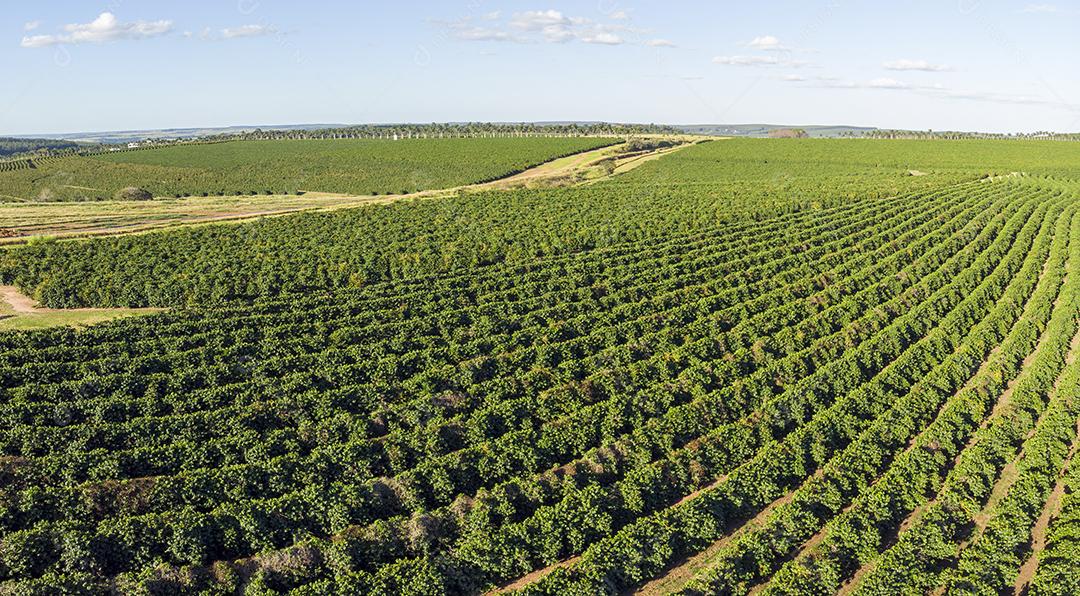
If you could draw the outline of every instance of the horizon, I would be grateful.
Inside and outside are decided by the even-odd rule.
[[[960,0],[944,4],[922,1],[902,7],[780,1],[764,6],[723,6],[687,1],[670,10],[646,1],[600,0],[596,3],[477,0],[453,7],[426,0],[395,5],[363,6],[323,1],[301,7],[277,0],[200,1],[181,6],[153,0],[117,2],[91,7],[68,0],[49,4],[8,6],[4,30],[9,41],[0,55],[9,82],[0,93],[0,131],[17,136],[240,126],[288,126],[306,122],[381,123],[482,122],[623,122],[685,125],[734,123],[843,122],[835,126],[1012,133],[1080,131],[1080,84],[1070,76],[1069,58],[1080,48],[1070,32],[1080,10],[1067,4]],[[239,121],[286,124],[235,125]]]
[[[1004,131],[1000,132],[979,130],[936,129],[897,129],[863,124],[807,123],[790,124],[771,122],[692,122],[682,123],[660,122],[626,122],[595,120],[550,120],[500,121],[453,120],[437,122],[389,122],[333,123],[301,122],[246,124],[229,124],[217,126],[205,126],[195,125],[160,128],[140,128],[97,130],[85,130],[39,133],[0,133],[0,138],[29,139],[53,137],[67,139],[76,139],[78,135],[96,136],[114,134],[157,133],[175,131],[208,131],[240,129],[265,129],[269,130],[289,128],[312,130],[325,129],[344,129],[367,126],[378,127],[474,124],[540,126],[570,124],[602,124],[636,126],[664,126],[688,128],[697,127],[769,127],[775,129],[856,129],[920,133],[924,132],[939,133],[1013,135],[1018,136],[1048,133],[1053,134],[1068,135],[1080,133],[1062,130]]]

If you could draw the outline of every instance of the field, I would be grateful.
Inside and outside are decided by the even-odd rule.
[[[0,277],[51,307],[169,307],[161,312],[88,326],[0,334],[0,593],[547,594],[1080,594],[1080,438],[1080,144],[1042,141],[723,140],[690,145],[613,174],[557,188],[494,189],[330,211],[7,248],[0,255]]]
[[[752,140],[722,140],[691,146],[605,181],[576,188],[470,193],[434,201],[408,201],[365,208],[261,220],[241,225],[200,226],[130,237],[101,238],[86,242],[46,244],[0,253],[0,277],[19,286],[50,307],[117,306],[136,307],[200,304],[286,292],[353,287],[389,280],[452,271],[506,261],[512,262],[688,232],[730,221],[842,204],[858,197],[875,198],[1011,173],[1015,167],[1040,164],[1052,173],[1068,158],[1054,153],[1044,157],[1038,143],[1029,149],[1006,146],[1014,155],[997,155],[997,147],[974,144],[919,145],[912,142],[794,142],[789,146]],[[961,159],[972,153],[987,165],[963,169]],[[922,171],[926,176],[910,176],[910,169]],[[923,154],[926,147],[942,155]],[[946,167],[932,167],[937,159]],[[815,152],[826,158],[815,162]]]
[[[34,162],[36,167],[0,172],[0,199],[49,201],[113,199],[122,188],[137,187],[150,191],[155,197],[224,196],[292,194],[307,191],[366,195],[407,193],[484,182],[511,175],[550,159],[611,144],[614,139],[592,138],[491,138],[487,139],[317,140],[244,141],[119,151],[96,155],[53,158]]]
[[[461,193],[497,189],[559,186],[581,180],[593,183],[617,173],[624,173],[642,165],[647,161],[686,147],[661,148],[654,151],[631,151],[626,143],[618,143],[550,160],[517,173],[486,182],[400,194],[354,195],[337,193],[309,192],[299,195],[242,195],[194,196],[179,198],[160,198],[149,201],[124,201],[120,200],[0,202],[0,243],[13,244],[25,243],[37,237],[60,238],[127,234],[210,222],[237,221],[296,212],[332,210],[411,199],[441,198]],[[616,166],[613,173],[602,165],[610,160]]]

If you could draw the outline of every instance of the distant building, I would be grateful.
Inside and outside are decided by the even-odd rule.
[[[130,149],[138,148],[141,144],[137,142],[129,142],[126,146]]]

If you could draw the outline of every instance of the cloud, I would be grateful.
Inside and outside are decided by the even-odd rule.
[[[580,40],[586,43],[602,44],[609,45],[618,45],[624,43],[620,36],[610,33],[601,31],[591,34],[586,34],[579,37]]]
[[[475,26],[463,26],[455,29],[455,36],[459,39],[466,41],[518,41],[517,38],[506,32],[490,28]]]
[[[833,89],[860,89],[906,91],[915,91],[937,93],[946,91],[945,87],[939,84],[932,84],[928,85],[914,84],[888,77],[880,77],[864,82],[851,81],[831,76],[819,76],[814,78],[821,83],[821,87]]]
[[[62,34],[25,36],[21,40],[21,47],[35,48],[61,44],[100,43],[121,40],[135,40],[152,38],[169,33],[172,29],[172,21],[165,20],[151,21],[137,21],[126,23],[119,22],[111,12],[103,12],[91,23],[64,25]]]
[[[890,78],[879,78],[863,83],[844,80],[833,77],[816,77],[823,88],[843,90],[874,90],[903,93],[909,93],[933,99],[948,100],[961,100],[1012,105],[1039,106],[1066,110],[1080,114],[1080,105],[1072,104],[1057,100],[1040,97],[993,92],[950,89],[940,84],[916,85]]]
[[[664,39],[652,39],[645,42],[645,46],[646,45],[650,47],[661,48],[673,48],[678,46],[674,42]]]
[[[618,10],[608,15],[611,20],[630,20],[630,15],[624,10]]]
[[[279,35],[284,34],[279,30],[271,25],[253,24],[247,24],[235,27],[225,28],[215,31],[208,27],[203,28],[198,34],[188,31],[184,31],[182,35],[186,38],[191,39],[197,38],[204,41],[217,41],[239,39],[273,35]]]
[[[587,23],[588,19],[580,18],[571,18],[556,10],[548,10],[544,11],[527,11],[523,13],[516,13],[510,21],[510,26],[519,29],[527,31],[542,31],[552,28],[566,28]]]
[[[516,33],[512,33],[499,28],[497,24],[490,24],[494,20],[498,20],[501,15],[493,12],[482,16],[482,20],[486,22],[482,25],[474,24],[473,19],[469,17],[451,21],[433,20],[431,22],[448,30],[454,38],[464,41],[503,42],[526,42],[525,38]]]
[[[552,10],[530,11],[515,13],[504,23],[498,22],[502,16],[498,13],[490,13],[483,16],[484,24],[476,24],[475,20],[469,17],[453,21],[432,21],[450,30],[455,38],[465,41],[566,43],[576,41],[584,43],[604,45],[620,45],[625,43],[622,33],[637,31],[623,24],[609,23],[598,23],[586,18],[567,15],[560,11]],[[620,16],[617,11],[612,17]]]
[[[1019,11],[1023,13],[1034,14],[1055,14],[1063,11],[1058,6],[1051,4],[1030,4]]]
[[[276,29],[269,26],[254,24],[250,24],[232,28],[228,28],[222,29],[221,34],[222,38],[230,39],[262,36],[276,33]]]
[[[491,21],[498,20],[501,16],[501,11],[496,10],[496,11],[489,12],[483,15],[482,16],[483,20]]]
[[[799,68],[810,65],[804,61],[783,59],[769,55],[758,56],[736,55],[731,56],[718,56],[713,58],[713,62],[717,64],[729,66],[756,67],[760,67],[781,66]]]
[[[877,78],[871,81],[866,85],[870,88],[881,89],[909,89],[910,85],[892,78],[883,77],[881,78]]]
[[[953,70],[948,65],[931,63],[925,60],[918,60],[901,59],[887,62],[882,65],[885,69],[896,71],[913,71],[936,72],[943,72]]]
[[[24,31],[29,31],[34,30],[40,27],[41,22],[36,20],[34,21],[30,21],[25,23],[23,27]]]
[[[746,45],[756,50],[771,51],[786,51],[789,49],[784,46],[777,37],[769,35],[756,37]]]
[[[800,75],[788,74],[781,79],[788,82],[803,82],[807,80],[806,78]]]
[[[997,103],[1013,105],[1039,106],[1063,109],[1080,113],[1080,105],[1071,104],[1056,100],[1031,96],[1019,95],[1012,95],[993,92],[939,89],[939,96],[946,99],[963,100]]]
[[[733,66],[753,66],[768,65],[770,66],[779,64],[779,59],[769,56],[750,56],[736,55],[734,56],[717,56],[713,58],[713,62],[717,64]]]

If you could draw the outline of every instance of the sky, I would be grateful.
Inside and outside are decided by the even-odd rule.
[[[682,124],[718,123],[841,124],[889,128],[1010,132],[1080,131],[1080,77],[1074,60],[1080,55],[1080,1],[915,0],[904,2],[833,0],[768,1],[612,0],[560,1],[436,0],[361,1],[296,0],[108,0],[51,0],[6,4],[0,20],[0,135],[268,124],[590,120]]]

